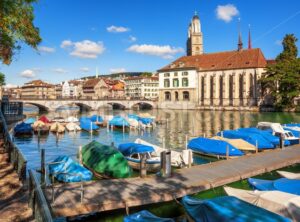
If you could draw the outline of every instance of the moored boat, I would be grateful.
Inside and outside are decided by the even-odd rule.
[[[229,157],[236,157],[244,155],[244,153],[229,143],[225,141],[206,138],[200,137],[190,140],[188,144],[188,148],[192,150],[193,152],[205,155],[224,158],[228,156]]]
[[[65,119],[62,117],[53,117],[55,118],[51,119],[51,123],[52,122],[65,123]]]
[[[225,130],[216,134],[219,136],[220,136],[231,139],[242,139],[255,146],[257,146],[258,150],[267,149],[274,149],[275,147],[272,143],[268,141],[263,137],[261,135],[255,134],[251,134],[246,132],[242,132],[237,130]]]
[[[175,222],[175,220],[171,218],[164,218],[158,217],[146,210],[144,210],[133,214],[127,215],[129,216],[124,217],[124,222]]]
[[[80,125],[81,129],[89,132],[94,131],[95,131],[99,130],[99,126],[98,126],[88,118],[80,118]]]
[[[132,170],[127,161],[120,151],[111,146],[101,144],[95,141],[93,141],[86,145],[82,149],[82,160],[84,165],[93,172],[96,177],[111,178],[126,178],[131,176]]]
[[[120,116],[115,116],[109,121],[109,125],[112,126],[119,128],[126,127],[130,127],[130,125],[126,119],[124,117]]]
[[[284,171],[277,171],[277,173],[285,178],[290,179],[299,179],[300,181],[300,173],[295,173]]]
[[[41,134],[41,135],[44,134],[48,134],[50,129],[49,125],[39,120],[35,122],[32,127],[34,132],[34,133]]]
[[[41,116],[38,120],[46,124],[49,124],[50,122],[50,120],[44,115],[42,116]]]
[[[24,122],[24,123],[29,124],[33,124],[36,120],[36,118],[32,117],[27,118]]]
[[[275,180],[266,180],[253,178],[249,178],[248,181],[249,184],[255,189],[262,191],[269,191],[276,190],[293,194],[298,195],[300,195],[300,180],[296,180],[284,178],[282,178]]]
[[[94,115],[90,117],[90,120],[96,124],[98,125],[102,125],[104,122],[104,118],[103,120],[102,116],[96,115]]]
[[[68,123],[73,122],[79,122],[78,118],[73,116],[71,116],[69,117],[64,121]]]
[[[54,160],[52,164],[49,165],[49,174],[56,178],[58,181],[65,182],[75,182],[88,181],[92,180],[93,175],[92,172],[85,168],[68,156],[60,156]]]
[[[50,127],[50,131],[56,133],[63,133],[65,132],[65,128],[62,124],[58,122],[53,122],[55,123],[52,123]]]
[[[240,139],[230,139],[218,136],[215,136],[210,139],[212,139],[221,140],[227,142],[238,149],[242,151],[256,151],[256,147],[253,145],[244,140]]]
[[[223,187],[228,196],[233,196],[249,203],[265,209],[275,213],[291,219],[295,222],[300,221],[300,196],[291,194],[285,192],[277,191],[257,191],[245,190],[228,187]]]
[[[14,136],[30,135],[34,134],[33,133],[33,129],[31,125],[31,124],[26,123],[22,122],[20,123],[18,123],[14,128]]]
[[[147,171],[152,172],[156,172],[160,170],[161,168],[161,164],[160,157],[158,157],[151,154],[155,151],[153,147],[151,146],[135,143],[125,143],[118,146],[118,149],[125,157],[128,161],[129,164],[133,169],[138,170],[140,169],[141,157],[141,155],[145,155],[146,159],[146,167]]]
[[[65,125],[67,126],[65,126],[68,131],[80,131],[81,129],[81,127],[77,124],[73,122],[70,122]]]
[[[182,198],[181,202],[186,212],[188,219],[188,221],[193,222],[235,222],[233,221],[240,222],[264,222],[269,221],[276,222],[288,222],[291,220],[289,219],[264,209],[248,203],[235,197],[229,196],[218,197],[213,199],[201,200],[200,199],[188,196]]]

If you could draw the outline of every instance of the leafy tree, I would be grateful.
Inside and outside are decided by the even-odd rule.
[[[0,72],[0,87],[4,85],[5,85],[5,75],[4,74]]]
[[[294,106],[294,99],[300,95],[300,59],[296,57],[298,54],[298,50],[296,45],[297,39],[293,34],[287,34],[282,42],[283,46],[283,52],[278,55],[276,59],[274,64],[267,66],[267,71],[263,75],[261,79],[262,87],[266,89],[270,92],[273,96],[275,100],[275,105],[279,108],[290,108]]]
[[[140,75],[143,77],[151,77],[152,75],[152,73],[150,72],[144,72]]]
[[[21,43],[24,43],[34,48],[41,42],[41,39],[38,28],[34,26],[33,22],[34,18],[33,9],[32,3],[36,2],[38,0],[1,0],[0,3],[0,60],[5,64],[10,64],[12,60],[13,55],[21,48]]]

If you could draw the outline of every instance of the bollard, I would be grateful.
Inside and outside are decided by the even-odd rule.
[[[82,164],[82,146],[79,146],[78,154],[79,156],[79,162],[81,166]]]
[[[282,132],[280,135],[280,148],[283,149],[284,147],[284,135]]]
[[[230,159],[229,158],[229,146],[227,144],[226,149],[226,160]]]
[[[171,151],[164,151],[162,152],[161,153],[161,175],[164,177],[170,177],[171,175]]]
[[[143,154],[140,154],[140,159],[141,157],[140,162],[140,176],[141,178],[145,178],[147,176],[146,161],[146,157],[145,153],[141,153]]]

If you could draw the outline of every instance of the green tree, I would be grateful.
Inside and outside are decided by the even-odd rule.
[[[0,3],[0,60],[5,64],[10,64],[15,53],[21,48],[21,44],[24,43],[34,48],[41,42],[41,39],[38,28],[34,26],[33,21],[34,19],[33,8],[32,4],[38,0],[1,0]]]
[[[271,93],[275,100],[275,105],[279,108],[292,108],[294,105],[294,99],[300,95],[300,59],[296,57],[298,54],[298,50],[296,45],[297,39],[293,34],[287,34],[284,38],[282,43],[283,47],[283,51],[277,57],[274,64],[267,66],[267,70],[263,75],[261,79],[262,87]]]
[[[5,85],[5,75],[4,74],[0,72],[0,87],[4,85]]]

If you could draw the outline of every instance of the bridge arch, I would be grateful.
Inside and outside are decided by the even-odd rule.
[[[88,111],[92,110],[92,107],[86,104],[77,102],[78,103],[73,103],[78,106],[80,110],[80,112],[84,111]]]
[[[123,110],[127,108],[126,106],[121,103],[115,102],[110,102],[106,104],[110,105],[112,108],[113,109],[118,109]]]
[[[36,107],[39,109],[39,113],[44,112],[48,112],[49,111],[49,107],[43,105],[38,103],[28,102],[23,103],[26,105],[26,104],[35,106]]]
[[[138,102],[136,103],[135,103],[129,108],[133,109],[137,107],[138,107],[139,110],[143,110],[143,109],[147,110],[155,108],[152,106],[154,105],[148,102]]]

